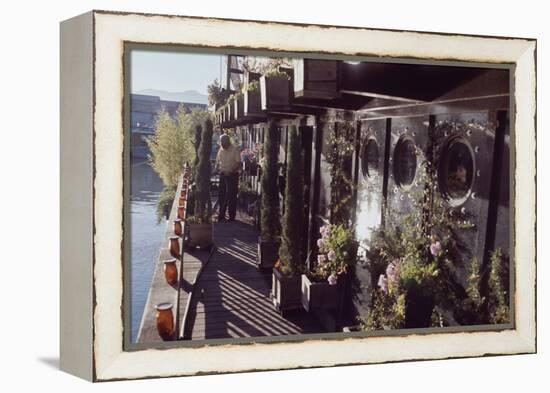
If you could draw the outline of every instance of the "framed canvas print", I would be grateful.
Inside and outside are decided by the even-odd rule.
[[[98,381],[494,355],[536,352],[535,156],[536,148],[536,40],[523,38],[491,37],[159,15],[93,11],[61,23],[61,369],[86,379]]]

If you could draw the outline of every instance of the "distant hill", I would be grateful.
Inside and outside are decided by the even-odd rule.
[[[151,89],[146,89],[138,91],[134,93],[155,96],[159,96],[161,100],[165,100],[182,102],[189,103],[208,104],[208,99],[207,95],[200,93],[195,90],[191,90],[180,92],[169,92],[161,90]]]

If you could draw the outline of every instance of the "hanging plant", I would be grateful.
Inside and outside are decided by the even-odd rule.
[[[255,80],[249,83],[248,84],[246,88],[247,91],[250,92],[254,92],[259,90],[259,82]]]
[[[278,77],[285,78],[290,80],[290,76],[284,71],[278,68],[273,68],[268,70],[264,73],[265,77]]]

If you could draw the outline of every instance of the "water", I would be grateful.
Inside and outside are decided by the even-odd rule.
[[[131,341],[136,342],[137,335],[159,253],[166,229],[167,222],[164,218],[160,223],[157,223],[156,210],[156,204],[163,187],[162,181],[144,159],[131,159],[131,185],[130,206],[131,212],[130,216],[131,236],[130,266],[131,284]]]

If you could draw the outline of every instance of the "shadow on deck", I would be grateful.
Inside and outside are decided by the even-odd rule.
[[[214,224],[214,239],[217,249],[204,269],[195,287],[193,300],[190,306],[189,321],[192,327],[191,332],[191,340],[226,338],[290,335],[308,333],[321,333],[322,329],[315,319],[304,311],[297,311],[284,318],[275,310],[270,298],[271,284],[271,273],[264,273],[257,269],[256,260],[258,233],[252,225],[238,221]]]

